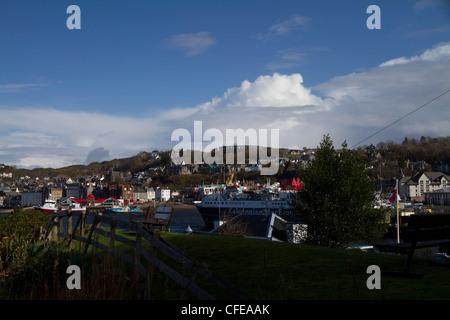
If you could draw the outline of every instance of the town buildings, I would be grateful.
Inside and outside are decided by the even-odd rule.
[[[186,176],[198,174],[205,175],[215,175],[214,181],[208,178],[202,183],[221,183],[231,176],[238,177],[245,176],[245,183],[255,178],[261,169],[261,163],[255,163],[207,164],[203,163],[183,164],[176,165],[170,161],[170,157],[165,156],[161,157],[158,152],[152,152],[144,166],[140,166],[139,170],[117,165],[104,172],[91,174],[77,179],[71,179],[62,175],[58,177],[32,177],[26,176],[16,177],[16,171],[11,167],[0,164],[0,205],[11,206],[21,205],[26,206],[41,205],[47,198],[59,202],[67,198],[86,199],[91,195],[90,200],[107,199],[111,198],[118,199],[127,204],[136,202],[161,201],[184,199],[194,199],[194,190],[195,184],[190,185],[188,176],[182,179],[186,187],[184,190],[171,190],[164,185],[169,179],[159,179],[163,176],[181,175]],[[437,162],[432,165],[422,161],[411,161],[405,160],[402,167],[409,172],[422,172],[401,179],[399,186],[399,194],[405,199],[421,202],[450,204],[450,177],[448,173],[449,162],[443,161]],[[366,149],[366,157],[373,162],[368,168],[377,184],[376,189],[385,193],[392,189],[395,184],[395,172],[400,166],[398,161],[386,159],[373,147]],[[304,148],[302,149],[280,149],[278,179],[284,175],[289,167],[291,173],[295,175],[294,171],[309,166],[316,156],[314,149]],[[247,151],[236,146],[223,148],[224,153],[231,152]],[[435,169],[440,167],[447,175]],[[193,177],[196,183],[200,183],[198,177]]]
[[[165,188],[161,191],[152,187],[135,186],[132,184],[117,184],[105,183],[98,181],[83,181],[83,179],[68,179],[65,181],[60,179],[19,179],[7,182],[0,181],[0,207],[14,207],[19,206],[28,207],[39,206],[43,204],[46,199],[51,199],[58,203],[62,203],[68,199],[82,199],[86,201],[86,205],[97,205],[97,199],[118,199],[122,204],[127,205],[137,202],[143,203],[156,200],[156,193],[159,193],[159,199],[163,201],[167,201],[171,199],[171,189]]]
[[[155,196],[157,201],[169,201],[171,197],[171,193],[170,189],[166,188],[157,188],[155,192]]]
[[[440,172],[429,172],[421,172],[411,176],[407,176],[402,178],[399,183],[399,195],[403,198],[409,199],[418,202],[422,202],[438,204],[450,204],[450,176]]]

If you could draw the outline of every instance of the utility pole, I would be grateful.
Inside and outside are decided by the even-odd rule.
[[[396,202],[397,218],[397,243],[400,243],[400,233],[399,216],[399,200],[398,202],[399,196],[398,183],[398,179],[396,179],[396,199],[395,204]]]

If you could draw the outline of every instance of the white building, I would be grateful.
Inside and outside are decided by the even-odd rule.
[[[148,198],[151,202],[152,201],[156,199],[156,195],[155,190],[151,187],[146,189],[147,193],[147,200]]]
[[[417,173],[416,175],[408,177],[404,177],[399,184],[399,192],[400,196],[409,199],[417,201],[425,201],[425,196],[427,192],[434,192],[445,189],[450,186],[450,176],[446,175],[441,172],[424,172],[422,173]]]
[[[171,194],[170,189],[166,188],[157,188],[155,192],[155,197],[157,201],[169,201],[171,197]]]
[[[144,201],[148,200],[148,195],[147,190],[146,190],[142,188],[135,188],[133,192],[133,195],[134,199]]]
[[[12,178],[12,173],[8,172],[3,172],[5,173],[1,173],[0,176],[1,177],[8,178]]]

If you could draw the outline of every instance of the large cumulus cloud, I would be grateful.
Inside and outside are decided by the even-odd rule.
[[[118,116],[93,112],[81,112],[65,111],[48,108],[20,108],[12,106],[0,106],[0,161],[23,166],[41,165],[54,167],[76,163],[83,163],[95,155],[100,156],[103,161],[113,157],[130,156],[140,151],[158,149],[170,150],[176,143],[171,140],[171,133],[178,128],[185,128],[193,132],[194,121],[202,121],[203,129],[214,128],[223,132],[227,129],[279,129],[281,147],[314,147],[318,145],[323,134],[329,133],[337,145],[346,140],[351,146],[434,98],[450,89],[450,43],[441,43],[418,54],[407,57],[396,57],[365,71],[338,76],[312,88],[304,87],[302,73],[261,75],[255,79],[244,79],[237,86],[226,89],[222,95],[188,108],[173,108],[149,117]],[[388,139],[400,141],[406,136],[450,136],[450,92],[434,101],[422,109],[385,130],[365,143],[374,143]]]

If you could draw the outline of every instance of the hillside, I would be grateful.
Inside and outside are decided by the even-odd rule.
[[[78,178],[89,175],[105,175],[112,169],[125,172],[129,171],[133,173],[138,172],[147,168],[152,165],[159,165],[163,161],[170,160],[169,152],[162,153],[162,160],[157,163],[150,163],[150,154],[146,152],[140,152],[140,153],[132,157],[120,159],[116,159],[100,162],[93,162],[87,165],[75,165],[59,168],[37,168],[29,169],[17,168],[14,166],[8,166],[6,165],[0,169],[0,173],[5,172],[11,172],[13,177],[22,176],[28,176],[32,178],[40,177],[39,178],[45,177],[54,178],[63,177]]]
[[[398,175],[400,168],[405,176],[412,175],[419,172],[432,171],[440,171],[448,174],[450,167],[450,137],[439,137],[435,138],[422,136],[419,140],[412,138],[405,137],[402,143],[394,143],[393,141],[379,142],[376,146],[372,144],[369,146],[365,145],[357,148],[357,152],[367,157],[373,168],[369,175],[373,178],[392,179]]]
[[[384,178],[391,178],[396,175],[398,168],[402,168],[406,174],[419,169],[415,166],[419,162],[423,162],[423,166],[419,170],[429,170],[444,171],[441,165],[450,165],[450,137],[439,137],[435,138],[423,136],[419,139],[405,137],[402,143],[395,143],[391,141],[380,142],[375,145],[357,147],[356,151],[362,155],[366,156],[373,165],[378,165],[382,163],[383,169],[381,173]],[[13,166],[4,165],[0,166],[0,174],[6,172],[11,172],[14,177],[29,176],[30,178],[43,177],[55,178],[64,177],[78,178],[90,175],[105,175],[111,170],[134,173],[144,171],[152,167],[164,167],[171,164],[170,151],[158,152],[159,157],[155,158],[148,152],[141,152],[132,157],[101,162],[94,162],[87,165],[73,165],[61,168],[44,168],[24,169]],[[285,155],[289,153],[289,149],[279,149],[280,156]],[[374,171],[374,176],[378,175]],[[248,149],[246,152],[248,157]]]

